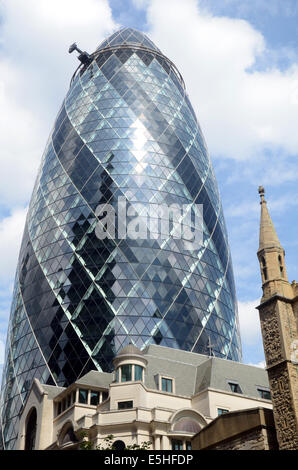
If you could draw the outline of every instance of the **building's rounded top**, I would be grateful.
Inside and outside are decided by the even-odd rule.
[[[135,45],[136,46],[141,46],[160,52],[160,51],[150,39],[143,33],[139,31],[132,28],[122,28],[114,33],[102,42],[99,46],[96,51],[109,47],[116,46],[123,46],[127,45],[131,46]]]
[[[131,343],[129,343],[129,344],[122,349],[121,349],[117,355],[118,358],[118,356],[129,355],[136,355],[143,356],[143,354],[141,350],[136,347]]]

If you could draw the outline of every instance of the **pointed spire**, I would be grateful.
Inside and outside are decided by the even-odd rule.
[[[258,190],[260,195],[261,201],[260,200],[261,208],[260,230],[259,241],[259,251],[268,248],[277,248],[282,249],[280,242],[268,210],[264,195],[265,195],[265,191],[263,186],[259,186]]]

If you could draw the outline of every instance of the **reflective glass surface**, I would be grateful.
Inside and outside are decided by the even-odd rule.
[[[219,193],[206,144],[180,75],[174,66],[145,35],[125,27],[102,43],[88,66],[82,66],[74,78],[59,112],[44,153],[31,200],[18,262],[7,338],[1,397],[1,419],[5,449],[13,448],[18,430],[18,417],[34,377],[47,384],[66,386],[92,369],[111,371],[114,355],[130,342],[140,349],[151,343],[206,354],[211,351],[217,356],[238,361],[241,357],[235,290],[229,246]],[[98,221],[95,212],[97,205],[106,203],[116,206],[118,197],[123,197],[128,205],[138,202],[145,204],[202,204],[204,213],[204,243],[198,250],[186,251],[181,240],[170,238],[166,240],[98,240],[94,230]]]

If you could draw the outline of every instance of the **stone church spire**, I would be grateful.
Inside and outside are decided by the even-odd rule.
[[[273,223],[268,210],[267,204],[264,197],[265,191],[261,185],[259,189],[261,209],[259,240],[259,248],[257,253],[260,264],[262,278],[263,296],[262,301],[274,294],[291,295],[290,289],[290,285],[288,282],[285,264],[285,251],[281,245]]]
[[[268,210],[266,201],[264,196],[265,192],[263,186],[259,186],[259,192],[261,200],[260,202],[261,206],[260,234],[259,239],[259,251],[262,250],[274,247],[278,249],[282,249],[281,245],[274,226]]]
[[[274,418],[280,450],[298,449],[298,363],[293,356],[293,346],[298,341],[297,328],[298,296],[298,286],[295,282],[289,284],[287,277],[284,258],[285,254],[277,235],[264,198],[264,187],[258,187],[261,201],[260,242],[257,254],[260,264],[262,279],[263,296],[258,307],[267,369],[272,399]]]

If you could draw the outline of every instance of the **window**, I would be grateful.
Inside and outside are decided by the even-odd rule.
[[[30,411],[29,420],[27,417],[27,422],[25,436],[25,449],[23,450],[34,450],[35,446],[36,435],[37,421],[37,416],[36,409],[34,408]]]
[[[90,404],[94,406],[97,406],[99,403],[99,399],[100,393],[96,391],[91,391],[90,394]]]
[[[132,366],[131,364],[128,364],[121,366],[121,382],[125,382],[133,380],[132,379]]]
[[[118,410],[127,409],[133,408],[133,401],[124,401],[122,402],[118,402]]]
[[[58,402],[57,407],[57,413],[58,415],[61,414],[61,402]]]
[[[171,379],[162,377],[161,382],[161,387],[162,391],[163,391],[171,393],[173,392],[173,380]]]
[[[116,370],[116,382],[119,382],[120,369],[118,367]]]
[[[139,366],[140,365],[135,365],[135,381],[143,381],[143,367]]]
[[[70,393],[67,397],[67,407],[70,407],[71,405],[71,395]]]
[[[192,446],[190,441],[186,441],[186,450],[192,450]]]
[[[183,441],[181,440],[172,440],[172,450],[183,450]]]
[[[81,403],[86,404],[88,399],[88,391],[83,389],[79,389],[79,403]]]
[[[103,401],[107,400],[109,396],[108,392],[102,392],[102,401]]]
[[[219,408],[217,409],[218,413],[218,416],[221,416],[219,415],[225,414],[229,412],[229,410],[221,408]]]
[[[118,440],[114,442],[112,447],[114,451],[115,450],[119,450],[121,451],[125,450],[126,447],[124,442],[120,440]]]
[[[258,392],[260,396],[262,399],[271,400],[271,394],[269,390],[267,389],[258,388]]]
[[[230,386],[232,392],[235,393],[242,394],[242,391],[238,383],[233,382],[229,382],[229,386]]]
[[[73,391],[72,396],[72,403],[75,403],[76,401],[76,391]]]

